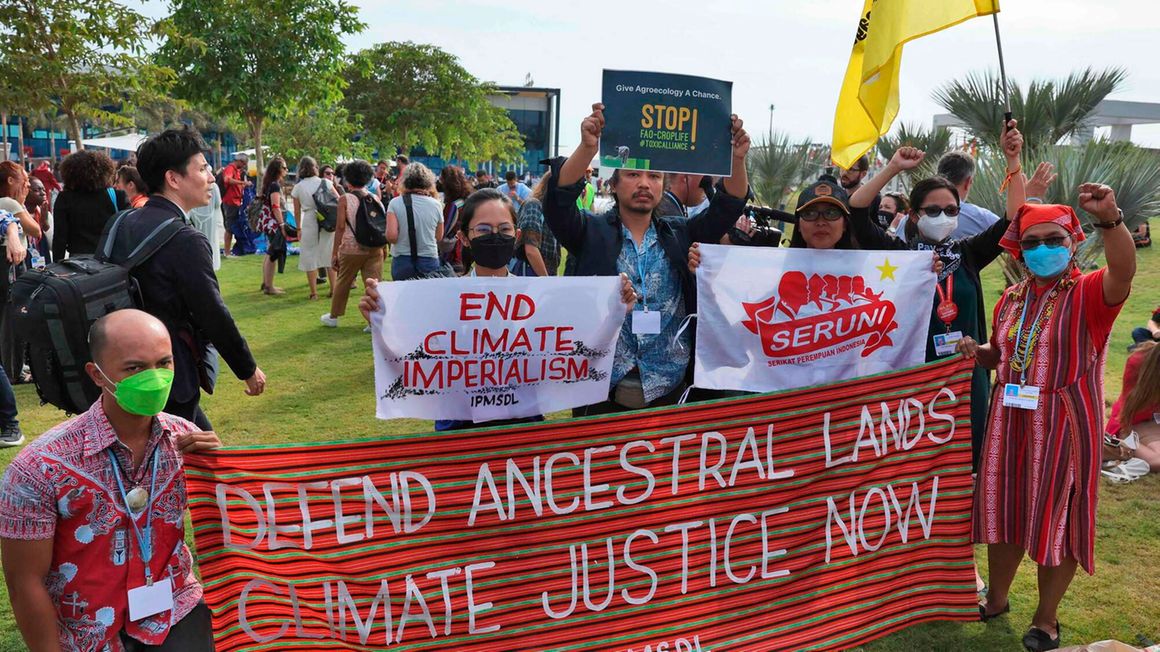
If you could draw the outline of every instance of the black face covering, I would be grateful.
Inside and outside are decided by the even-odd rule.
[[[470,239],[470,248],[472,256],[478,265],[491,269],[498,269],[507,266],[514,254],[516,245],[516,239],[514,235],[507,235],[497,232]]]
[[[877,214],[877,218],[880,225],[884,228],[888,228],[895,218],[895,214],[886,210],[879,210]]]

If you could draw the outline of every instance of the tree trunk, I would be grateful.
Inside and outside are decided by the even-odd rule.
[[[18,127],[18,140],[19,160],[22,166],[27,167],[27,158],[25,152],[24,127],[24,121],[23,117],[17,117]]]
[[[265,169],[264,154],[262,144],[262,139],[263,119],[259,117],[251,117],[249,121],[251,133],[251,137],[254,143],[257,174],[260,182]],[[263,189],[258,189],[260,193]]]
[[[75,143],[75,148],[71,151],[80,151],[84,150],[83,139],[82,137],[83,133],[80,122],[71,110],[65,110],[67,120],[67,124],[70,136]]]
[[[5,111],[0,111],[0,119],[3,123],[2,128],[3,132],[2,137],[2,141],[0,141],[0,146],[3,150],[3,158],[6,162],[8,159],[9,144],[8,127],[8,113]]]
[[[54,165],[57,161],[58,155],[55,134],[55,120],[49,122],[50,157],[50,160]]]

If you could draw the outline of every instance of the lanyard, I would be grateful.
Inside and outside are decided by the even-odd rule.
[[[629,232],[629,236],[636,254],[636,259],[638,275],[640,280],[641,300],[642,309],[647,312],[647,300],[646,287],[645,270],[649,267],[645,263],[648,249],[640,250]],[[647,239],[647,230],[645,236]]]
[[[936,312],[945,325],[947,332],[949,332],[953,321],[959,312],[953,300],[953,290],[954,282],[952,273],[945,278],[945,288],[936,281],[936,289],[940,302],[936,308]]]
[[[128,503],[128,497],[121,474],[120,467],[112,450],[107,449],[120,493],[140,548],[142,561],[144,562],[146,584],[151,586],[153,584],[150,566],[153,551],[152,532],[152,517],[158,468],[158,456],[161,445],[159,441],[155,446],[152,458],[152,475],[148,503],[146,521],[144,531],[139,527]]]
[[[1032,349],[1033,344],[1037,339],[1041,324],[1040,320],[1047,306],[1051,303],[1050,295],[1058,284],[1058,279],[1050,290],[1046,291],[1041,295],[1043,301],[1038,310],[1036,316],[1025,341],[1023,339],[1023,333],[1027,311],[1030,302],[1025,298],[1024,303],[1016,333],[1013,361],[1019,363],[1021,378],[1020,385],[1026,384],[1027,367],[1030,360],[1033,356]],[[1022,352],[1020,353],[1020,341],[1023,341]],[[1033,288],[1029,286],[1028,296]]]

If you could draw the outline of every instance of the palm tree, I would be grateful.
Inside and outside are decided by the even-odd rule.
[[[878,155],[887,160],[893,157],[897,150],[904,146],[914,146],[926,152],[926,157],[918,167],[904,175],[906,180],[902,185],[909,189],[911,179],[921,179],[934,175],[939,157],[950,149],[951,133],[943,127],[927,129],[917,124],[901,123],[893,134],[882,137],[877,144]]]
[[[748,170],[753,188],[759,200],[772,207],[779,207],[787,193],[803,180],[808,171],[807,164],[810,158],[811,144],[809,138],[797,143],[792,142],[788,134],[776,131],[767,134],[763,142],[753,148],[747,161]]]
[[[1106,97],[1117,90],[1125,80],[1126,74],[1123,69],[1115,68],[1099,71],[1088,68],[1071,74],[1064,80],[1033,80],[1025,91],[1016,83],[1011,83],[1011,108],[1025,139],[1025,149],[1034,150],[1039,147],[1058,144],[1063,139],[1076,133]],[[993,72],[971,73],[965,79],[949,82],[934,92],[933,99],[963,123],[968,131],[988,147],[997,148],[1003,127],[1004,97],[1000,78]]]

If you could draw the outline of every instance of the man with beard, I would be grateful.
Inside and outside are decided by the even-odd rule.
[[[868,156],[862,155],[851,168],[842,170],[839,179],[840,184],[848,196],[852,196],[857,189],[862,186],[868,174],[869,168],[869,161]],[[869,208],[869,212],[878,222],[883,229],[888,229],[895,215],[878,215],[881,195],[875,197]]]
[[[687,253],[693,242],[717,243],[741,215],[748,189],[745,161],[751,142],[738,117],[732,115],[733,176],[723,180],[723,191],[716,193],[708,208],[693,218],[662,215],[658,210],[663,194],[663,173],[645,170],[616,170],[610,180],[616,206],[599,216],[577,208],[576,201],[583,189],[584,173],[597,152],[604,121],[603,104],[594,104],[592,114],[581,123],[581,143],[568,160],[553,159],[543,205],[546,221],[563,247],[570,252],[569,274],[605,276],[627,274],[640,297],[636,308],[624,323],[615,354],[608,401],[576,410],[577,415],[601,414],[676,403],[685,388],[693,350],[691,329],[682,329],[687,316],[695,312],[695,281],[686,264]]]

